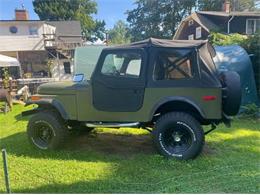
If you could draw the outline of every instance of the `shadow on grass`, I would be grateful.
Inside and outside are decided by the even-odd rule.
[[[146,183],[148,184],[141,185],[137,183],[132,185],[127,183],[119,182],[113,182],[113,179],[109,178],[106,178],[102,180],[88,181],[77,182],[70,184],[58,184],[60,183],[54,184],[44,185],[37,188],[29,189],[19,190],[19,193],[73,193],[132,193],[139,193],[137,192],[144,193],[142,192],[150,193],[154,193],[158,191],[158,187],[156,184],[155,186],[151,183],[152,184]],[[175,192],[180,194],[180,190],[176,189]]]
[[[97,161],[111,161],[112,158],[119,159],[117,158],[125,159],[133,157],[140,154],[148,156],[157,154],[152,142],[152,138],[150,134],[135,135],[133,134],[122,134],[102,133],[94,131],[90,133],[86,133],[79,135],[72,134],[68,139],[63,149],[58,151],[42,151],[30,145],[26,133],[24,132],[17,133],[4,138],[0,139],[0,144],[1,148],[6,148],[8,153],[18,156],[27,156],[35,158],[49,158],[67,160]],[[223,141],[215,141],[205,145],[202,154],[209,157],[213,156],[217,156],[219,152],[223,153],[234,150],[235,151],[239,150],[244,147],[248,151],[248,140],[254,140],[256,137],[247,135],[241,137]],[[254,152],[253,150],[247,152]]]
[[[21,115],[23,114],[20,113],[14,116],[14,117],[16,121],[16,122],[23,121],[28,121],[30,117],[31,116],[25,116],[25,117]]]
[[[17,133],[7,137],[1,139],[0,144],[2,148],[6,148],[8,153],[13,154],[17,156],[29,156],[35,158],[50,158],[68,160],[73,160],[71,159],[86,161],[107,161],[104,157],[108,155],[117,158],[130,158],[137,154],[144,154],[148,155],[157,154],[152,144],[152,140],[150,134],[140,135],[130,135],[106,133],[98,133],[94,132],[81,134],[82,135],[74,135],[69,136],[66,144],[62,150],[58,151],[42,151],[38,149],[33,148],[29,143],[26,132]]]

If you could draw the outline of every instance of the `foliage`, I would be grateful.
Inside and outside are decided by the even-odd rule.
[[[68,139],[67,146],[61,151],[41,151],[33,149],[29,144],[26,133],[26,128],[28,117],[21,117],[20,112],[33,108],[20,105],[15,105],[12,112],[5,114],[0,114],[1,129],[0,134],[0,148],[6,148],[8,155],[8,164],[11,189],[13,193],[193,193],[259,193],[259,142],[260,136],[259,121],[253,120],[234,120],[231,128],[227,128],[223,125],[218,126],[217,130],[207,135],[203,154],[196,159],[189,161],[179,161],[166,159],[157,154],[152,145],[151,135],[146,131],[132,128],[106,129],[98,128],[89,134],[73,135]],[[3,170],[0,170],[0,194],[5,191]],[[2,166],[2,157],[0,162]]]
[[[50,59],[47,61],[47,63],[48,75],[51,79],[52,77],[52,69],[54,65],[54,61]]]
[[[198,9],[202,11],[221,11],[223,6],[223,3],[226,1],[224,0],[216,0],[218,1],[214,0],[198,0]]]
[[[214,45],[223,45],[221,46],[228,45],[237,44],[244,48],[248,53],[249,54],[255,54],[253,63],[258,64],[260,64],[260,33],[256,33],[256,34],[249,36],[245,36],[240,34],[234,33],[236,34],[230,34],[228,35],[215,32],[211,32],[209,40]]]
[[[105,38],[105,33],[106,31],[105,26],[105,22],[104,20],[100,21],[99,20],[95,20],[95,25],[93,29],[91,29],[91,30],[88,34],[91,36],[87,36],[87,40],[92,41],[90,42],[94,42],[97,41],[99,39],[103,41]]]
[[[2,76],[3,87],[6,89],[8,89],[10,84],[9,81],[10,81],[10,77],[9,73],[8,68],[2,68],[2,74],[1,78]]]
[[[258,1],[256,0],[229,0],[232,12],[233,11],[253,11],[257,9],[255,5],[255,3]],[[223,5],[226,0],[198,0],[198,8],[199,10],[208,11],[222,11],[223,9]]]
[[[242,35],[237,33],[231,34],[228,35],[216,32],[211,32],[210,34],[209,41],[214,45],[222,46],[226,45],[230,45],[235,44],[242,45],[244,41],[246,41],[248,39],[247,36]]]
[[[196,4],[196,1],[192,0],[137,0],[135,3],[137,7],[133,10],[127,11],[127,20],[129,23],[131,38],[132,41],[136,41],[151,37],[162,38],[171,38],[175,32],[176,28],[179,23],[185,16],[189,15]]]
[[[130,39],[129,30],[127,24],[121,20],[120,20],[114,25],[113,29],[112,29],[108,32],[109,36],[109,43],[114,44],[119,44],[130,43]]]
[[[105,26],[104,21],[101,21],[93,20],[92,15],[93,14],[97,13],[97,5],[95,1],[91,0],[34,0],[33,2],[34,10],[38,15],[41,20],[59,21],[70,20],[79,20],[81,24],[82,29],[82,33],[85,38],[90,38],[93,34],[93,30],[94,32],[94,36],[100,35],[99,31]]]
[[[256,5],[257,1],[260,1],[258,0],[230,0],[231,2],[231,7],[232,11],[256,11],[257,9]]]
[[[253,60],[253,64],[256,64],[257,68],[258,66],[258,71],[256,72],[260,72],[259,70],[260,66],[260,51],[259,53],[260,49],[260,32],[257,33],[248,37],[249,38],[245,40],[245,41],[240,45],[245,48],[249,54],[254,54]],[[259,79],[260,81],[260,78]]]
[[[259,117],[260,111],[260,107],[253,103],[254,104],[250,104],[243,106],[242,105],[243,112],[242,110],[241,116],[247,118],[255,118]]]

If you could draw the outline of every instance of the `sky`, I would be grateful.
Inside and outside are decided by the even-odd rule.
[[[134,0],[95,0],[97,3],[98,7],[98,13],[92,16],[95,18],[101,20],[105,20],[107,29],[111,29],[116,22],[117,21],[121,19],[126,21],[126,14],[123,14],[128,10],[130,10],[134,8]],[[14,19],[14,10],[17,8],[21,8],[21,5],[24,4],[24,7],[28,10],[30,19],[35,20],[39,19],[37,15],[33,10],[32,0],[0,0],[0,20],[10,20]]]

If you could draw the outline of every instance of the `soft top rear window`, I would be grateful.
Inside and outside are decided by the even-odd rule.
[[[156,80],[168,80],[185,79],[189,79],[194,77],[194,68],[193,51],[195,50],[187,49],[160,49],[158,51],[155,63],[153,75],[153,79]]]

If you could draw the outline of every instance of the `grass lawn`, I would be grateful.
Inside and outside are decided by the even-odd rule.
[[[19,193],[114,193],[223,193],[260,193],[260,122],[251,120],[235,120],[230,130],[221,124],[217,130],[207,136],[203,153],[197,159],[190,161],[184,161],[168,160],[157,154],[151,145],[151,137],[148,132],[138,129],[97,129],[92,133],[79,136],[73,135],[63,151],[45,152],[33,149],[28,143],[26,133],[27,118],[21,118],[20,112],[26,108],[17,104],[13,111],[5,115],[0,113],[0,142],[1,148],[7,148],[11,188],[12,192]],[[0,163],[0,193],[5,192],[2,157]]]

